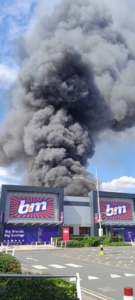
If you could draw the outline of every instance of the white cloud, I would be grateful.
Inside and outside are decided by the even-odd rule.
[[[18,69],[17,67],[13,68],[5,65],[4,64],[0,64],[0,87],[5,89],[6,87],[6,89],[12,84],[13,84],[16,79],[18,73]]]
[[[0,177],[7,176],[8,172],[6,168],[4,168],[0,167]]]
[[[0,167],[0,189],[1,191],[1,186],[4,184],[14,185],[23,184],[23,181],[24,171],[21,165],[20,164],[20,169],[18,165],[18,168],[17,165],[13,165],[13,166],[5,168],[4,167]]]
[[[3,28],[4,26],[4,34],[6,34],[6,39],[9,41],[13,40],[22,35],[28,28],[30,19],[33,17],[33,11],[36,5],[39,4],[40,4],[41,0],[22,0],[24,1],[18,0],[6,0],[3,4],[0,11],[0,24]]]
[[[11,2],[8,0],[9,1],[5,1],[5,5],[4,2],[2,8],[1,6],[0,20],[2,20],[5,16],[9,15],[7,16],[17,17],[18,20],[23,15],[25,14],[26,15],[29,11],[33,3],[34,4],[39,3],[39,0],[22,0],[24,1],[20,0],[16,1],[17,0],[12,0]]]
[[[135,189],[135,178],[126,176],[121,177],[116,179],[111,180],[113,181],[107,182],[102,182],[100,186],[100,189],[105,191],[118,192],[122,192],[126,190]]]

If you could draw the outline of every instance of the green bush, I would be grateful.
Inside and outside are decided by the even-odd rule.
[[[0,253],[0,273],[21,273],[21,265],[19,261],[13,256],[12,256],[9,254]]]
[[[8,254],[0,253],[0,273],[4,273],[2,274],[9,273],[21,273],[21,265],[19,261],[14,257]],[[0,292],[2,292],[5,285],[8,280],[8,278],[1,278],[0,276]]]
[[[104,245],[109,245],[111,242],[111,237],[105,236],[103,236],[102,239]]]
[[[111,246],[132,246],[132,244],[131,243],[121,242],[112,242],[108,245]]]
[[[101,238],[92,236],[88,236],[84,238],[84,246],[87,245],[87,247],[96,247],[100,245],[100,239]]]
[[[55,278],[40,278],[36,277],[38,278],[20,278],[12,279],[14,278],[9,279],[1,296],[0,300],[5,300],[9,299],[9,294],[10,296],[10,300],[31,300],[56,299],[61,299],[65,298],[68,299],[72,298],[76,298],[76,285],[68,282],[63,279]]]
[[[74,240],[83,241],[85,237],[81,236],[74,236],[69,239]]]
[[[69,248],[74,248],[77,247],[75,248],[84,247],[84,245],[81,241],[75,240],[70,240],[66,242],[66,247]]]

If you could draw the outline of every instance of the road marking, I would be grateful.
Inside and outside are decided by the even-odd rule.
[[[39,265],[33,265],[32,267],[42,270],[40,269],[47,269],[49,268]]]
[[[36,259],[27,257],[28,260],[39,261]]]
[[[98,277],[90,276],[88,276],[88,279],[91,280],[100,279]]]
[[[65,268],[65,266],[57,265],[58,264],[54,264],[52,265],[48,265],[55,268]]]
[[[112,289],[111,287],[104,287],[102,288],[98,288],[101,290],[105,292],[114,291],[116,291],[116,289]]]
[[[82,267],[82,266],[74,264],[65,264],[66,266],[77,267]]]
[[[114,299],[107,296],[105,296],[99,293],[95,292],[91,290],[89,290],[85,288],[81,288],[82,292],[83,292],[89,295],[94,296],[94,299],[96,296],[97,299],[106,300],[114,300]]]
[[[130,277],[131,276],[135,276],[135,274],[129,274],[125,273],[125,276]]]
[[[122,276],[115,274],[110,274],[111,278],[117,278]]]

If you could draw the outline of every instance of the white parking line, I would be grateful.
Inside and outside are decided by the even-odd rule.
[[[38,260],[33,258],[27,257],[28,260],[38,261]]]
[[[48,265],[55,268],[59,268],[60,269],[61,268],[65,268],[65,266],[57,265],[58,264],[54,264],[52,265]]]
[[[82,266],[74,264],[65,264],[66,266],[75,267],[82,267]]]
[[[49,269],[47,267],[40,265],[32,265],[32,267],[42,270],[40,269]]]
[[[125,275],[126,277],[135,276],[135,274],[129,274],[125,273]]]
[[[90,276],[88,276],[88,279],[91,280],[100,279],[98,277]]]
[[[110,274],[111,278],[117,278],[122,276],[115,274]]]

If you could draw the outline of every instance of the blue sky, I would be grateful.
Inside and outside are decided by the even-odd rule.
[[[45,2],[45,1],[37,0],[1,0],[0,21],[0,68],[0,104],[1,108],[0,113],[0,124],[2,124],[5,116],[10,108],[12,96],[12,90],[20,68],[18,58],[17,60],[16,45],[19,37],[32,27],[33,17],[35,21],[34,11],[37,6]],[[135,128],[131,128],[121,133],[110,133],[110,135],[104,131],[96,143],[95,154],[92,159],[89,160],[88,171],[95,176],[97,167],[98,173],[98,178],[101,184],[100,188],[104,190],[119,191],[135,193],[135,167],[134,169],[135,161]],[[113,26],[120,26],[121,24],[125,24],[125,20],[130,14],[130,19],[127,24],[128,28],[132,32],[135,25],[134,17],[135,5],[134,0],[126,1],[128,0],[103,0],[109,7],[115,21]],[[2,183],[15,184],[21,184],[22,180],[21,175],[16,176],[16,165],[5,168],[0,167],[0,186]],[[52,9],[55,9],[55,6],[59,0],[50,0],[45,3],[47,3],[46,8],[48,12]],[[132,42],[132,34],[131,36],[131,44]]]

